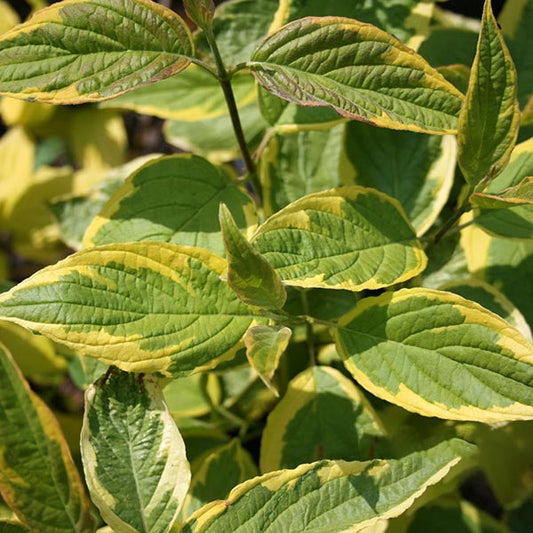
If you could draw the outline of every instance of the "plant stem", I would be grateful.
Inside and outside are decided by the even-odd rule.
[[[312,321],[306,319],[306,339],[308,350],[309,359],[312,366],[316,366],[316,354],[314,342],[314,334]],[[306,288],[300,291],[303,309],[306,316],[310,315],[309,314],[309,305]]]
[[[231,76],[226,69],[211,28],[205,30],[205,33],[208,43],[213,53],[218,73],[218,79],[222,89],[228,108],[234,131],[239,146],[249,179],[251,182],[260,203],[261,199],[261,186],[257,176],[255,164],[251,155],[246,141],[235,98],[231,83]]]
[[[442,238],[448,234],[453,227],[461,217],[468,209],[470,205],[469,200],[470,195],[473,193],[474,189],[472,185],[470,185],[469,188],[462,201],[450,218],[447,219],[434,235],[429,238],[429,243],[434,244],[438,243]]]

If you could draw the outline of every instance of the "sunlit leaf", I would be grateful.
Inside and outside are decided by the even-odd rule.
[[[0,297],[0,315],[4,318],[31,328],[79,352],[129,371],[162,373],[166,375],[182,376],[211,367],[233,355],[245,332],[257,317],[220,278],[226,268],[226,261],[205,250],[156,242],[111,245],[92,248],[77,253],[58,263],[40,271]]]
[[[213,502],[198,510],[187,522],[183,531],[189,533],[233,531],[239,528],[242,533],[254,533],[260,531],[337,531],[356,530],[373,525],[380,520],[400,515],[431,485],[454,473],[454,469],[463,469],[462,463],[468,463],[474,447],[461,440],[455,439],[440,443],[432,448],[412,454],[398,460],[377,460],[365,462],[323,461],[301,465],[295,469],[271,472],[237,486],[224,501]]]
[[[187,67],[193,52],[193,45],[189,30],[181,18],[169,9],[148,0],[137,0],[125,3],[121,0],[65,0],[34,14],[31,20],[2,35],[0,39],[0,94],[58,104],[70,104],[103,100],[133,89],[139,85],[167,77]]]
[[[460,115],[458,137],[458,161],[466,181],[473,186],[485,178],[493,178],[504,168],[510,157],[517,137],[520,120],[520,114],[517,99],[517,86],[516,71],[503,37],[493,14],[490,0],[486,0],[482,20],[482,25],[465,102]]]
[[[280,309],[284,305],[286,298],[286,291],[278,275],[263,256],[250,244],[242,234],[225,204],[220,204],[219,218],[228,262],[227,280],[229,285],[244,302],[248,304],[269,309]]]
[[[227,115],[228,111],[223,92],[218,81],[214,76],[203,69],[191,64],[185,71],[161,81],[137,88],[100,105],[104,107],[127,109],[140,113],[168,119],[191,122],[211,119]],[[231,82],[237,104],[241,107],[257,100],[257,94],[254,78],[250,75],[237,74],[233,77]]]
[[[469,270],[478,277],[498,287],[519,309],[529,324],[533,326],[533,301],[530,296],[533,292],[533,278],[530,274],[533,268],[533,241],[515,241],[503,238],[498,238],[490,235],[475,225],[470,225],[461,232],[461,244],[466,256]]]
[[[334,189],[305,196],[270,217],[258,230],[252,239],[252,243],[266,258],[287,285],[356,290],[380,288],[409,279],[423,270],[426,264],[426,257],[417,241],[414,232],[397,201],[375,190],[356,186]]]
[[[247,331],[244,337],[244,341],[246,348],[246,355],[251,366],[256,370],[263,381],[267,386],[277,394],[275,387],[271,384],[271,380],[278,366],[281,357],[288,345],[292,332],[288,327],[278,326],[259,325],[251,328]]]
[[[533,418],[533,345],[520,333],[499,317],[477,304],[448,292],[417,288],[403,290],[361,300],[352,312],[343,317],[335,334],[338,350],[347,368],[360,384],[374,394],[405,409],[424,415],[450,419],[489,422],[508,420],[525,420]]]
[[[254,201],[228,174],[223,168],[217,168],[201,157],[183,154],[164,157],[149,161],[131,175],[120,188],[115,191],[102,210],[89,226],[83,240],[83,247],[122,242],[141,241],[157,241],[201,247],[220,254],[225,252],[218,220],[219,203],[224,202],[231,207],[240,229],[252,231],[257,222]]]
[[[7,0],[0,0],[0,34],[4,33],[20,22],[19,16]]]
[[[166,122],[163,131],[167,142],[183,150],[202,155],[214,163],[232,161],[241,157],[237,140],[233,131],[229,114],[216,117],[192,121],[170,120]],[[246,141],[253,146],[258,140],[267,126],[261,115],[257,102],[253,101],[238,108],[239,113]]]
[[[85,476],[92,500],[97,506],[104,520],[116,531],[164,533],[169,532],[181,508],[190,483],[190,469],[186,458],[184,442],[164,402],[162,392],[156,379],[112,370],[87,390],[84,422],[81,437],[81,447]]]
[[[487,309],[497,314],[522,333],[523,336],[531,340],[532,336],[531,331],[523,316],[511,301],[500,291],[490,284],[478,278],[472,278],[464,280],[457,279],[444,284],[439,287],[440,289],[455,293],[467,299],[478,303]]]
[[[284,468],[294,468],[301,464],[324,459],[367,460],[370,456],[375,439],[383,435],[383,428],[374,410],[361,392],[352,381],[333,368],[321,366],[316,366],[306,370],[298,375],[289,383],[287,391],[281,400],[269,415],[265,429],[262,436],[260,462],[261,472],[268,472]]]
[[[93,522],[89,512],[89,503],[78,472],[70,454],[67,444],[51,411],[37,395],[31,391],[6,349],[0,343],[0,494],[15,512],[20,520],[33,531],[49,531],[69,533],[92,533]]]
[[[39,335],[35,335],[18,325],[5,321],[0,320],[0,338],[2,343],[9,351],[12,355],[14,360],[24,376],[36,383],[43,384],[56,384],[62,380],[67,366],[66,360],[57,354],[51,341],[45,337]]]
[[[431,133],[451,133],[455,131],[463,96],[421,57],[391,36],[376,27],[350,19],[333,17],[309,17],[288,24],[267,38],[255,52],[249,65],[259,83],[270,92],[289,101],[302,105],[331,107],[343,116],[362,120],[385,127]],[[331,51],[342,50],[341,54]]]

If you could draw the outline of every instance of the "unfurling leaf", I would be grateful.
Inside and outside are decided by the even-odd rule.
[[[244,337],[244,343],[246,347],[246,355],[250,364],[258,373],[263,382],[278,396],[278,392],[272,384],[271,380],[279,364],[281,356],[287,347],[291,336],[292,332],[289,328],[281,326],[258,325],[251,328],[247,331]]]
[[[267,309],[280,309],[286,301],[286,291],[279,277],[264,257],[256,250],[252,246],[241,233],[225,204],[221,204],[219,216],[228,262],[227,282],[230,286],[245,303]]]
[[[490,180],[502,170],[509,160],[517,137],[520,121],[520,114],[517,99],[517,83],[515,67],[491,8],[491,0],[486,0],[476,54],[472,68],[466,100],[460,114],[458,138],[458,158],[461,169],[467,182],[474,186],[484,179]]]

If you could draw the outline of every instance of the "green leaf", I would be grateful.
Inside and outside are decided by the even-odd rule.
[[[50,200],[49,207],[57,220],[60,228],[62,241],[75,250],[80,250],[84,234],[94,218],[98,215],[110,198],[114,191],[120,187],[128,176],[148,161],[157,157],[159,154],[148,154],[134,159],[123,165],[105,173],[100,182],[84,193],[75,193]]]
[[[471,65],[474,59],[478,35],[477,31],[473,31],[469,28],[445,27],[435,27],[431,32],[427,39],[422,42],[418,51],[432,66],[437,67],[452,65],[463,65],[467,66]]]
[[[285,531],[316,532],[356,530],[374,525],[378,520],[400,515],[430,486],[445,478],[453,469],[462,468],[462,462],[467,463],[476,448],[462,440],[455,439],[438,444],[430,449],[414,453],[398,460],[377,460],[365,462],[326,461],[300,465],[297,469],[272,472],[244,483],[234,489],[225,501],[208,504],[194,514],[185,525],[183,533],[235,531],[239,528],[240,533]]]
[[[78,472],[58,424],[51,411],[29,387],[6,349],[0,343],[0,491],[3,498],[15,512],[22,523],[32,530],[53,533],[92,533],[93,525],[89,510],[89,504]]]
[[[343,147],[342,141],[345,129],[344,125],[338,125],[323,131],[299,131],[281,134],[273,134],[263,151],[259,163],[259,172],[263,188],[264,210],[266,214],[272,214],[296,200],[307,194],[332,188],[349,183],[341,182],[341,166]]]
[[[529,325],[533,327],[533,301],[530,296],[533,292],[533,278],[531,274],[533,267],[533,241],[513,241],[508,239],[492,237],[474,224],[461,231],[461,245],[464,250],[470,272],[489,283],[498,287],[518,308],[524,316]]]
[[[281,309],[286,301],[286,291],[279,277],[264,257],[254,249],[242,234],[225,204],[220,204],[219,217],[226,252],[228,259],[228,267],[227,280],[230,287],[234,290],[241,300],[248,304],[268,309]]]
[[[220,389],[217,378],[213,373],[207,374],[196,374],[189,376],[174,379],[164,387],[164,395],[165,401],[174,419],[177,420],[189,417],[200,417],[206,415],[211,411],[212,405],[208,392],[208,388],[212,387],[217,395],[220,395]]]
[[[301,131],[322,129],[330,127],[340,122],[344,122],[347,120],[340,116],[334,109],[326,107],[304,107],[284,100],[270,93],[261,87],[259,87],[259,104],[262,115],[266,121],[280,133],[293,133]]]
[[[0,320],[0,335],[1,341],[5,347],[12,355],[17,365],[20,369],[23,375],[35,383],[46,385],[57,384],[61,382],[64,376],[67,364],[65,359],[56,354],[54,347],[50,340],[42,336],[35,335],[20,326],[6,321]]]
[[[190,484],[190,471],[185,452],[185,445],[164,401],[157,379],[149,376],[144,377],[118,371],[111,371],[87,390],[84,420],[81,436],[81,450],[85,476],[92,500],[98,508],[103,519],[116,531],[147,533],[159,533],[168,532],[178,515]]]
[[[431,227],[448,199],[454,179],[457,147],[454,137],[450,136],[435,137],[411,132],[401,132],[378,128],[357,122],[349,122],[346,127],[345,144],[346,154],[355,172],[355,181],[358,185],[375,188],[399,200],[409,219],[417,231],[417,235],[422,235]]]
[[[434,416],[446,419],[490,422],[533,419],[533,345],[505,321],[477,304],[447,292],[427,289],[404,289],[399,291],[361,300],[352,312],[341,319],[335,335],[338,349],[347,369],[361,385],[377,396],[406,409],[427,416]]]
[[[413,49],[415,44],[411,42],[424,27],[429,24],[429,19],[434,6],[424,0],[395,0],[394,5],[389,6],[379,2],[354,2],[350,0],[336,0],[332,2],[325,2],[321,0],[285,0],[281,3],[283,8],[287,13],[287,22],[299,19],[307,16],[320,17],[332,16],[341,17],[348,17],[366,23],[370,23],[395,36]]]
[[[86,355],[133,372],[158,372],[170,376],[181,376],[215,366],[219,361],[232,358],[244,333],[257,317],[219,277],[226,271],[226,261],[205,250],[156,242],[104,246],[81,251],[54,265],[44,269],[0,297],[0,316],[35,330]]]
[[[99,104],[103,107],[126,109],[165,119],[192,122],[217,118],[228,114],[226,102],[218,80],[210,73],[192,63],[185,71],[166,79],[137,88],[112,100]],[[231,84],[237,104],[240,108],[258,99],[254,78],[249,74],[239,73],[232,77]]]
[[[507,509],[514,508],[531,493],[528,478],[533,472],[533,451],[530,444],[533,434],[533,425],[529,422],[515,422],[501,427],[494,427],[483,425],[477,425],[474,429],[473,437],[479,446],[479,465],[487,479],[491,488],[498,500]],[[506,461],[501,461],[504,456]]]
[[[0,530],[4,533],[27,533],[31,531],[17,522],[8,522],[0,519]]]
[[[148,0],[134,0],[126,3],[121,0],[66,0],[34,14],[30,20],[0,37],[0,94],[58,104],[72,104],[104,100],[125,92],[140,85],[168,77],[186,68],[194,51],[190,32],[181,18],[169,9]]]
[[[533,177],[526,177],[517,185],[507,189],[499,195],[480,193],[473,194],[470,198],[471,203],[478,208],[493,209],[508,209],[518,205],[522,205],[533,204]]]
[[[278,21],[279,0],[231,0],[220,3],[217,7],[214,16],[212,30],[224,63],[228,66],[234,66],[250,59],[253,51],[257,45],[269,32],[278,27],[284,21]],[[200,32],[195,39],[198,49],[207,54],[212,53],[204,35]]]
[[[292,332],[288,327],[278,326],[259,325],[251,328],[247,331],[244,337],[244,341],[246,348],[246,355],[250,364],[257,372],[264,383],[279,397],[277,389],[270,383],[278,366],[281,357],[288,345]]]
[[[221,232],[217,222],[219,202],[226,202],[235,213],[239,228],[253,231],[257,223],[254,200],[239,187],[237,181],[231,180],[224,168],[217,168],[201,157],[188,154],[179,154],[151,160],[133,173],[120,188],[116,190],[102,210],[86,231],[83,242],[84,247],[122,242],[141,241],[158,241],[204,248],[218,254],[225,253]]]
[[[515,67],[493,14],[490,0],[486,0],[482,20],[482,24],[465,103],[460,113],[458,139],[458,161],[466,181],[474,187],[485,178],[489,180],[499,173],[507,164],[516,141],[520,122],[520,115],[517,99],[517,84]]]
[[[532,339],[531,331],[522,314],[507,297],[498,290],[492,285],[482,280],[474,278],[461,281],[456,279],[440,286],[439,289],[448,291],[478,303],[484,307],[500,316],[520,332],[525,338]]]
[[[309,17],[288,24],[267,38],[255,52],[249,65],[259,83],[270,92],[289,101],[302,105],[331,107],[343,116],[361,120],[385,127],[430,133],[454,133],[463,96],[420,56],[388,34],[377,28],[351,19],[332,17],[315,18]]]
[[[533,44],[533,35],[531,31],[533,24],[533,0],[507,0],[504,5],[499,17],[499,21],[517,71],[518,77],[518,98],[521,108],[524,108],[531,97],[533,93],[533,60],[530,51]]]
[[[533,176],[533,137],[516,145],[511,155],[510,161],[503,171],[490,183],[484,192],[487,194],[499,195],[504,194],[507,190],[517,186],[527,177]]]
[[[202,28],[210,27],[214,16],[215,6],[213,0],[184,0],[184,7],[189,18],[198,26]]]
[[[383,428],[372,406],[352,381],[333,368],[322,366],[315,366],[308,369],[298,375],[290,382],[286,393],[268,417],[261,444],[260,465],[262,473],[285,468],[294,468],[301,464],[325,459],[364,460],[370,458],[375,439],[383,436]]]
[[[225,498],[235,486],[257,475],[257,468],[250,454],[242,447],[237,439],[233,439],[231,442],[212,451],[208,454],[197,459],[196,463],[198,467],[192,478],[190,489],[184,504],[183,515],[187,517],[204,505],[214,500]]]
[[[481,208],[475,212],[475,223],[490,234],[507,238],[531,239],[533,234],[533,207],[528,200],[530,186],[528,178],[533,174],[533,137],[516,146],[512,152],[510,162],[502,172],[488,186],[484,195],[472,195],[471,200],[475,203],[482,202]],[[513,197],[517,193],[523,197],[523,201]]]
[[[506,209],[484,209],[475,217],[475,223],[491,234],[499,237],[521,239],[533,239],[533,206],[530,202],[529,205],[513,205]]]
[[[258,229],[252,240],[253,246],[264,255],[286,285],[354,290],[375,289],[391,285],[412,278],[425,268],[426,258],[407,219],[397,201],[377,191],[360,187],[344,187],[305,196],[272,216]]]
[[[408,527],[405,533],[426,533],[431,530],[434,533],[448,533],[452,531],[463,533],[510,533],[508,529],[499,521],[484,513],[475,507],[467,501],[463,501],[447,505],[444,501],[424,507],[416,512],[414,517]]]
[[[239,146],[234,134],[229,113],[222,116],[194,121],[168,120],[163,129],[167,142],[185,151],[190,151],[204,156],[214,163],[232,161],[240,157]],[[266,123],[263,119],[256,101],[241,105],[238,109],[246,140],[249,146],[258,142],[266,127]]]

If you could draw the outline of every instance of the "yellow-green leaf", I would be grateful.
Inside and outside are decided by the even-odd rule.
[[[533,177],[525,177],[518,185],[508,188],[499,195],[483,193],[476,193],[471,196],[470,200],[473,205],[479,208],[492,209],[507,209],[519,205],[533,204]]]
[[[202,155],[214,163],[233,161],[241,156],[236,138],[233,133],[231,119],[228,113],[212,118],[185,121],[179,120],[168,120],[163,129],[167,142],[185,151],[189,151]],[[259,141],[265,129],[266,124],[261,115],[256,100],[241,105],[238,109],[246,141],[252,146]]]
[[[465,102],[460,114],[458,138],[458,161],[466,181],[474,187],[485,178],[491,179],[501,171],[508,162],[518,134],[520,115],[517,99],[517,84],[515,67],[493,13],[490,0],[486,0],[482,20],[482,25]]]
[[[287,131],[284,127],[282,133],[273,134],[261,154],[259,162],[259,173],[262,184],[264,209],[266,215],[271,215],[296,200],[307,194],[345,185],[352,184],[346,177],[341,168],[343,160],[343,138],[345,134],[345,126],[341,124],[324,130],[314,131],[315,130]]]
[[[6,349],[0,343],[0,492],[3,498],[15,512],[20,521],[32,531],[47,533],[92,533],[94,524],[89,511],[89,503],[81,480],[57,421],[50,410],[38,396],[32,392]]]
[[[45,337],[33,334],[26,329],[16,324],[0,320],[0,338],[5,347],[9,350],[18,366],[25,377],[36,383],[43,384],[56,384],[62,380],[67,366],[66,360],[57,354],[51,341]]]
[[[522,241],[493,237],[475,225],[470,225],[461,232],[461,245],[464,250],[470,272],[499,288],[519,309],[529,324],[533,324],[533,300],[530,296],[533,292],[533,278],[531,274],[533,266],[533,240]]]
[[[181,18],[169,9],[149,0],[65,0],[34,14],[30,20],[2,35],[0,39],[0,94],[58,104],[70,104],[103,100],[125,92],[140,85],[168,77],[187,67],[194,50],[189,30]]]
[[[8,1],[4,0],[0,0],[0,34],[4,33],[20,22],[19,16],[16,11],[11,6]]]
[[[239,298],[247,304],[269,309],[280,309],[286,301],[286,291],[279,277],[264,257],[256,251],[241,233],[230,212],[225,204],[220,204],[219,218],[228,261],[227,281],[231,288],[235,291]]]
[[[193,466],[193,475],[189,492],[184,503],[183,514],[185,518],[204,505],[214,500],[225,498],[235,486],[257,475],[257,468],[249,452],[242,447],[236,438],[228,443],[213,450],[209,453],[198,458]]]
[[[198,66],[192,64],[183,72],[161,81],[137,88],[112,100],[99,104],[104,107],[127,109],[165,119],[192,122],[217,118],[228,114],[227,107],[220,84],[214,76]],[[254,78],[249,74],[238,73],[232,78],[231,83],[237,105],[241,107],[257,100],[257,94]]]
[[[98,508],[103,518],[116,532],[141,533],[167,533],[171,528],[181,508],[190,483],[190,469],[186,457],[183,439],[164,402],[163,395],[157,380],[149,376],[139,376],[114,370],[87,389],[84,420],[81,436],[81,450],[85,476],[92,500]]]
[[[532,339],[531,331],[523,316],[511,301],[500,291],[490,284],[478,278],[472,277],[473,278],[462,280],[457,279],[448,282],[438,287],[440,289],[455,293],[467,299],[478,303],[487,309],[497,314],[519,331],[522,335],[528,339]]]
[[[230,531],[246,533],[289,531],[308,532],[327,532],[355,531],[374,525],[377,521],[401,515],[430,486],[465,467],[475,450],[475,446],[454,438],[397,460],[377,460],[365,462],[323,461],[301,465],[293,470],[282,470],[269,473],[246,482],[233,489],[226,500],[210,503],[193,514],[184,527],[184,533],[200,533]]]
[[[211,25],[213,19],[215,8],[214,0],[184,0],[184,7],[189,18],[197,25],[202,28],[205,28]]]
[[[249,65],[259,83],[276,96],[301,105],[330,107],[343,116],[366,121],[384,127],[439,134],[455,132],[463,95],[418,55],[395,38],[372,25],[341,17],[309,17],[289,23],[268,37],[256,50]]]
[[[399,200],[407,216],[420,236],[432,226],[448,199],[455,175],[457,145],[454,137],[448,135],[439,137],[410,132],[401,132],[373,127],[367,124],[351,121],[346,127],[344,142],[347,156],[355,172],[355,183],[362,186],[373,187]]]
[[[272,385],[271,381],[278,366],[281,357],[288,345],[292,332],[288,327],[278,326],[259,325],[251,328],[247,331],[244,337],[244,343],[246,347],[246,355],[250,364],[258,373],[263,382],[278,396],[277,389]]]
[[[215,366],[221,360],[229,359],[235,352],[245,332],[257,317],[219,277],[227,270],[225,260],[205,250],[156,242],[145,242],[96,247],[79,252],[56,264],[40,271],[0,297],[0,316],[37,331],[79,352],[128,371],[143,372],[158,372],[168,375],[180,376]]]
[[[308,195],[293,203],[272,216],[257,230],[251,242],[266,258],[284,282],[288,285],[354,290],[376,289],[411,279],[426,267],[426,257],[411,226],[397,200],[375,190],[355,186],[340,188]]]
[[[83,242],[84,247],[122,242],[143,241],[157,241],[201,247],[218,254],[224,254],[222,235],[217,223],[219,203],[225,201],[235,214],[239,229],[253,230],[257,223],[254,201],[228,174],[224,168],[217,168],[199,156],[179,154],[151,160],[138,169],[117,189],[86,231]]]
[[[375,439],[383,436],[384,432],[378,417],[367,399],[352,381],[333,368],[322,366],[315,366],[299,374],[290,382],[286,393],[270,414],[261,440],[260,466],[262,473],[285,468],[295,468],[300,464],[325,459],[364,460],[370,458]]]
[[[361,300],[352,311],[340,320],[338,329],[335,334],[338,350],[348,370],[360,384],[374,394],[405,409],[424,415],[449,419],[488,422],[533,419],[533,345],[520,333],[498,316],[475,303],[448,292],[417,288],[403,290]]]

